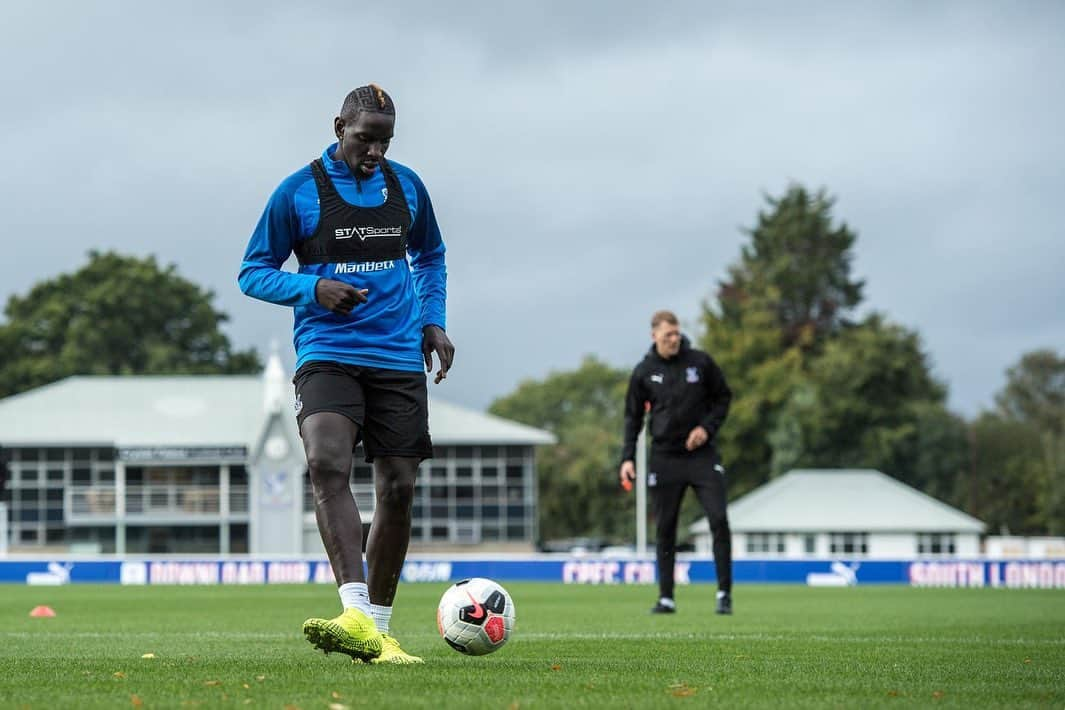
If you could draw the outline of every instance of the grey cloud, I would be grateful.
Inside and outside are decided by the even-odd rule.
[[[265,349],[275,338],[289,351],[291,313],[243,298],[234,285],[240,254],[271,190],[330,141],[330,121],[347,89],[370,80],[381,82],[399,103],[399,125],[391,156],[419,170],[430,190],[449,247],[450,331],[458,347],[457,367],[438,396],[481,407],[522,379],[576,365],[586,352],[627,368],[645,350],[647,314],[661,306],[676,308],[689,329],[737,252],[763,198],[796,180],[838,195],[837,214],[860,233],[854,268],[868,281],[867,305],[920,332],[957,408],[969,414],[989,404],[1006,368],[1028,348],[1063,346],[1065,293],[1056,266],[1065,262],[1060,195],[1065,194],[1062,72],[1065,54],[1058,37],[1065,9],[1053,3],[497,3],[435,3],[397,2],[377,14],[338,3],[188,3],[167,8],[134,2],[5,4],[0,10],[0,80],[9,110],[0,115],[1,191],[6,209],[0,296],[23,292],[37,280],[77,267],[90,247],[156,254],[217,293],[236,342]],[[46,258],[20,235],[48,235]]]

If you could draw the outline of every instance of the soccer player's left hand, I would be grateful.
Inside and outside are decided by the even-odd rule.
[[[687,438],[686,445],[687,450],[692,451],[704,445],[709,439],[709,435],[706,429],[701,426],[696,426],[689,434]]]
[[[431,372],[433,364],[432,356],[434,352],[439,360],[440,366],[433,383],[438,384],[445,379],[453,361],[455,348],[441,327],[434,325],[428,325],[423,328],[422,349],[427,372]]]

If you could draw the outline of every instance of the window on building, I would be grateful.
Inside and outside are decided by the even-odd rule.
[[[746,538],[746,553],[753,555],[782,555],[786,552],[785,537],[784,533],[778,532],[759,532],[755,533],[747,533]]]
[[[955,533],[918,533],[917,538],[918,555],[954,555],[956,551]]]
[[[246,486],[248,483],[248,475],[245,466],[241,465],[230,465],[229,473],[231,486]]]
[[[372,465],[363,462],[353,464],[352,483],[369,484],[373,482],[373,470]]]
[[[817,536],[814,534],[803,534],[803,542],[804,554],[809,555],[815,555],[817,551]]]
[[[244,554],[249,551],[248,528],[248,524],[231,524],[229,528],[229,551],[233,554]]]
[[[868,534],[856,532],[844,532],[830,534],[830,553],[834,555],[864,555],[868,553]]]

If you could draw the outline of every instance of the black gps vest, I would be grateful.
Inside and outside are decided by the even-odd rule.
[[[296,243],[294,251],[301,265],[328,263],[382,261],[405,258],[411,218],[408,204],[397,176],[386,160],[380,162],[387,188],[387,197],[385,203],[376,207],[357,207],[345,201],[339,194],[326,172],[323,162],[320,158],[310,163],[318,192],[320,216],[318,227],[312,236]]]

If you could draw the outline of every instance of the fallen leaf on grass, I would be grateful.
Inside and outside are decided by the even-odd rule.
[[[685,683],[676,683],[669,686],[669,691],[672,696],[677,697],[691,697],[696,693],[696,689],[689,686]]]
[[[288,704],[284,706],[283,710],[302,710],[299,706],[291,704]]]
[[[895,690],[891,690],[886,693],[890,697],[898,697],[899,695],[899,691]]]
[[[943,691],[936,691],[932,692],[932,697],[936,699],[941,699],[944,695]]]
[[[553,671],[557,671],[561,670],[562,666],[558,664],[554,664],[549,668]]]
[[[265,675],[257,675],[256,677],[255,675],[255,680],[259,682],[263,682],[265,679]]]
[[[348,706],[340,703],[332,703],[327,707],[331,710],[350,710]]]
[[[332,691],[331,696],[334,699],[338,700],[342,699],[341,695],[336,691]]]
[[[120,671],[118,672],[113,673],[113,677],[119,679],[124,679],[126,678],[126,674]]]
[[[146,653],[141,656],[142,659],[152,659],[156,658],[155,654],[153,653]]]
[[[133,707],[138,708],[143,707],[143,702],[139,696],[135,694],[132,694],[130,699]]]
[[[221,681],[217,680],[209,680],[204,682],[205,687],[206,686],[219,686],[221,685]]]
[[[1029,658],[1024,659],[1024,661],[1025,664],[1031,664],[1032,662],[1033,661]]]
[[[246,683],[243,683],[242,686],[245,689],[249,689],[250,687],[250,685]]]

